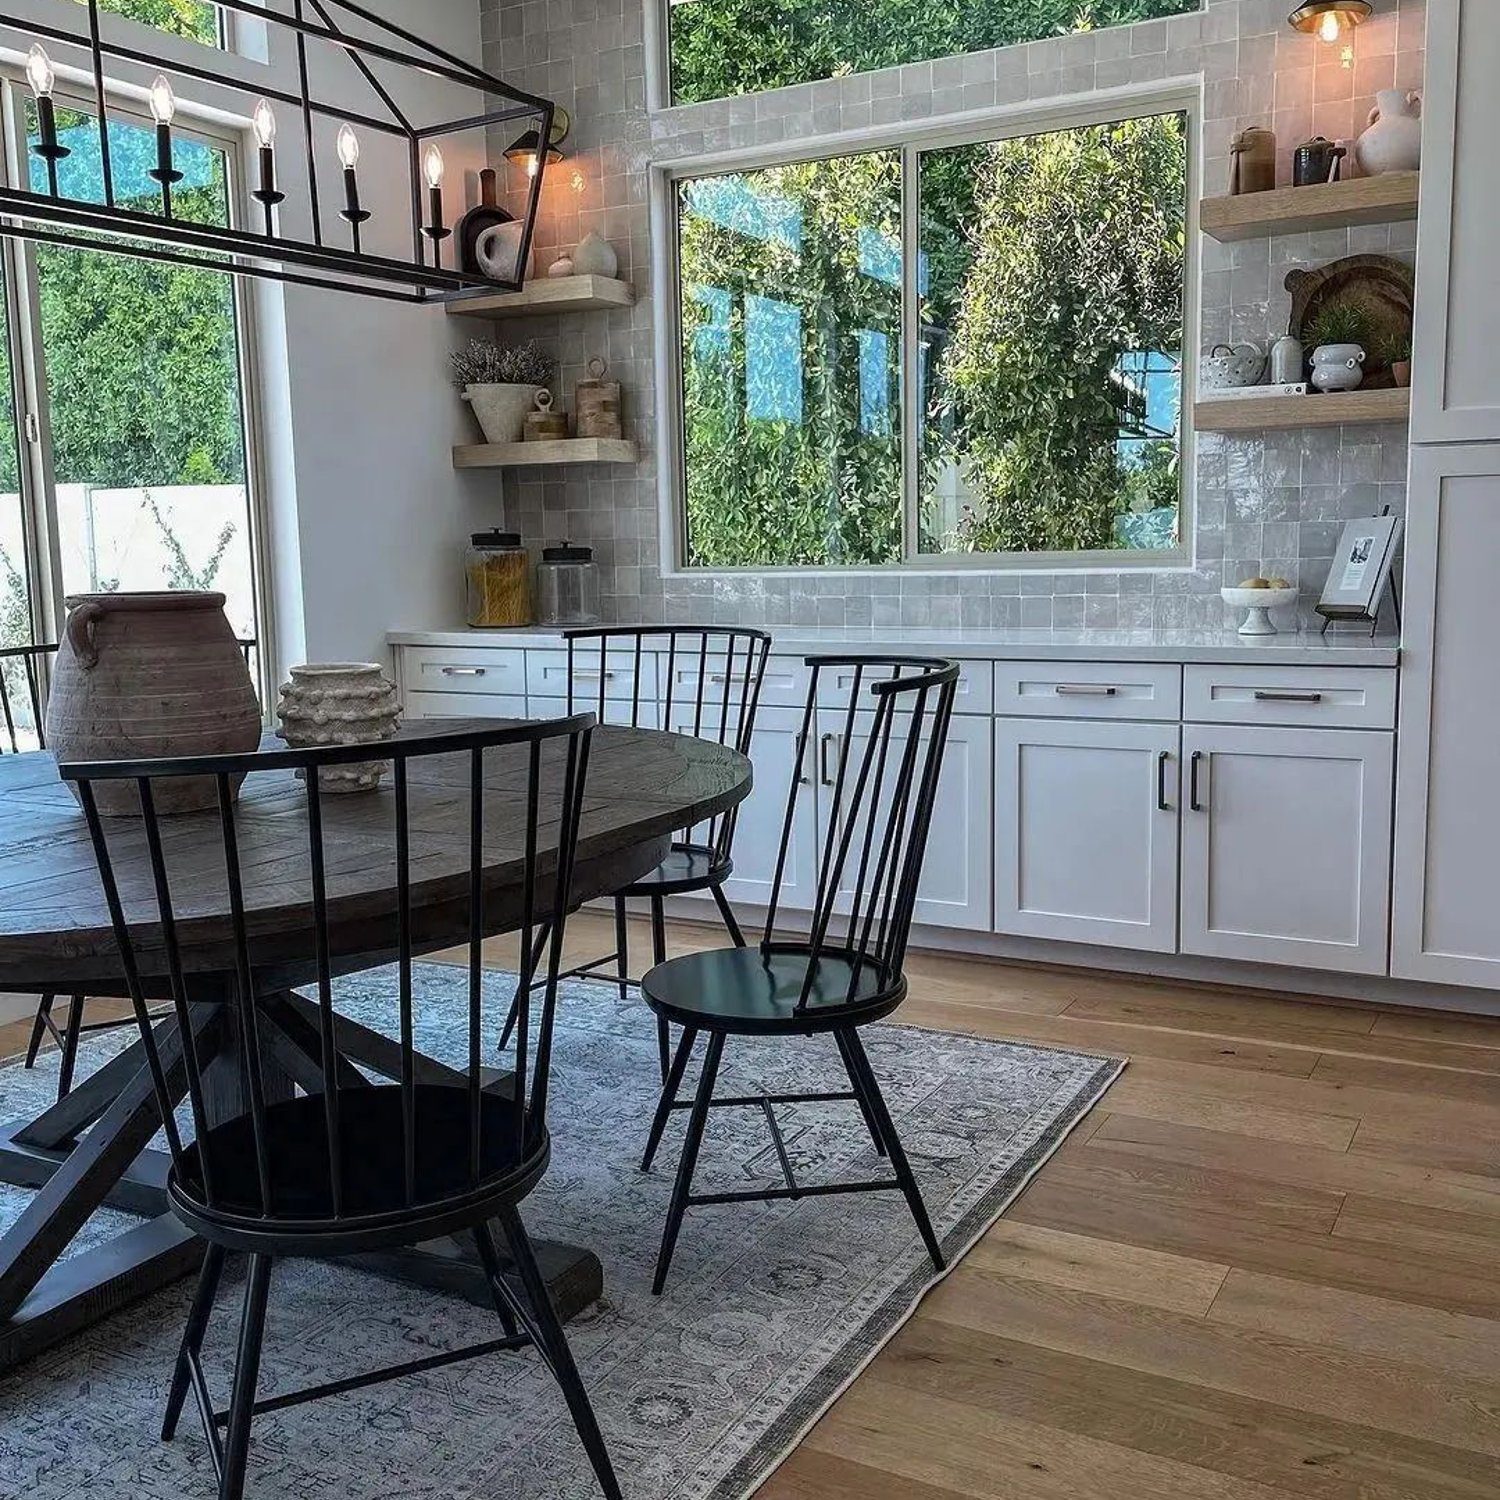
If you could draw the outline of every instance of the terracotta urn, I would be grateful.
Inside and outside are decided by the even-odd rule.
[[[181,591],[82,595],[68,598],[69,618],[56,660],[46,716],[46,741],[59,762],[148,759],[252,752],[259,746],[262,714],[243,652],[225,615],[223,593]],[[198,811],[215,805],[218,791],[212,778],[185,778],[153,785],[155,805],[162,815]],[[134,782],[95,783],[95,797],[102,813],[138,817],[139,797]]]
[[[290,680],[281,686],[279,708],[282,736],[291,748],[306,748],[392,739],[401,718],[397,689],[376,663],[330,663],[293,666]],[[332,767],[319,773],[319,786],[331,794],[375,790],[390,762],[372,761]]]

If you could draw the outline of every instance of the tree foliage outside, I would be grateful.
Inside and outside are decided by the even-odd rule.
[[[691,562],[705,566],[872,564],[899,560],[901,553],[901,445],[893,360],[900,341],[899,249],[895,282],[870,274],[871,255],[890,256],[900,237],[900,153],[878,152],[686,182],[680,196],[687,533]],[[872,392],[861,374],[861,335],[883,339],[891,355],[885,391]]]
[[[924,249],[933,242],[924,326],[944,330],[923,435],[924,550],[1002,552],[1097,550],[1118,546],[1117,517],[1177,505],[1176,434],[1121,444],[1121,433],[1145,430],[1144,394],[1125,377],[1122,359],[1139,350],[1181,359],[1186,193],[1186,143],[1183,117],[1173,114],[1060,131],[930,154],[923,160]],[[934,481],[956,467],[971,498],[951,530],[934,534]],[[972,184],[972,206],[953,222],[954,195]]]
[[[672,85],[674,103],[701,102],[895,65],[1033,41],[1073,31],[1106,27],[1200,10],[1201,0],[873,0],[674,0],[669,0]]]
[[[217,7],[205,0],[100,0],[100,9],[132,19],[181,37],[211,45],[219,44],[219,20]]]

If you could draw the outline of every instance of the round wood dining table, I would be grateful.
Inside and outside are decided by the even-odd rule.
[[[201,1244],[165,1210],[166,1157],[148,1148],[160,1122],[142,1045],[137,1040],[41,1114],[0,1123],[0,1181],[38,1190],[0,1242],[0,1371],[197,1267]],[[49,753],[0,756],[0,992],[124,995],[118,956],[85,820]],[[605,896],[645,874],[664,858],[674,834],[736,806],[751,790],[749,760],[717,743],[652,730],[602,726],[595,729],[575,864],[574,903]],[[295,991],[311,978],[306,792],[290,772],[252,773],[242,789],[235,819],[255,953],[263,1063],[283,1090],[320,1086],[321,1056],[314,1005]],[[239,1113],[240,1054],[230,1007],[214,1003],[232,980],[234,957],[219,819],[210,812],[163,820],[163,829],[183,950],[199,1052],[211,1055],[221,1117]],[[392,797],[378,791],[323,800],[333,968],[344,974],[373,968],[393,958],[396,873]],[[452,948],[468,939],[468,761],[463,755],[413,761],[410,775],[414,948],[419,956]],[[519,926],[525,825],[523,758],[509,751],[491,751],[486,762],[483,910],[485,933],[498,936]],[[159,940],[143,832],[137,820],[110,819],[111,851],[148,988],[166,993],[154,955]],[[490,1306],[483,1272],[451,1241],[360,1261],[374,1270],[445,1288]],[[588,1248],[538,1244],[563,1316],[596,1299],[603,1285],[598,1260]],[[335,1043],[347,1064],[387,1078],[399,1073],[399,1045],[389,1037],[340,1016]],[[93,1212],[107,1205],[142,1217],[140,1225],[64,1261],[61,1255]],[[157,1044],[174,1083],[181,1085],[181,1043],[174,1018],[157,1026]],[[404,734],[497,727],[500,721],[427,721]],[[424,1077],[453,1080],[459,1076],[437,1059],[423,1058]],[[543,848],[557,830],[544,824],[538,832]]]

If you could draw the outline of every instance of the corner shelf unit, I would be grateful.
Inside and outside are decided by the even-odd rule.
[[[1411,220],[1417,217],[1420,173],[1412,171],[1303,187],[1285,187],[1254,193],[1204,199],[1200,206],[1200,227],[1204,233],[1221,242]]]
[[[625,439],[572,438],[493,444],[460,445],[452,449],[453,466],[457,469],[500,468],[540,465],[549,466],[579,463],[635,463],[640,456],[635,442]]]
[[[563,277],[540,277],[527,282],[519,292],[491,294],[448,302],[447,310],[450,316],[494,321],[516,317],[629,308],[635,304],[634,288],[629,282],[596,275],[575,275]]]
[[[1408,421],[1410,410],[1410,389],[1401,388],[1294,396],[1203,399],[1194,404],[1194,427],[1200,432],[1244,432]]]

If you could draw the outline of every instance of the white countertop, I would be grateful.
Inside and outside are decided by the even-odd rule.
[[[1151,661],[1212,664],[1239,663],[1250,665],[1296,664],[1395,667],[1399,660],[1399,639],[1388,634],[1371,638],[1352,629],[1287,633],[1266,637],[1243,637],[1230,630],[1153,630],[947,629],[914,628],[907,630],[835,629],[801,626],[770,626],[776,653],[801,655],[858,650],[896,650],[982,660]],[[557,648],[562,642],[562,630],[550,626],[513,629],[467,629],[391,631],[387,639],[392,646]]]

